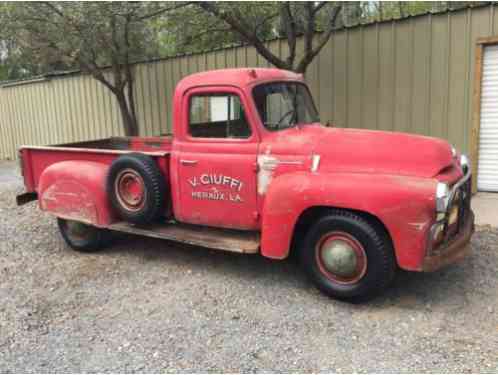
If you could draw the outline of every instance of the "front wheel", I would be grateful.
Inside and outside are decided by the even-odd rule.
[[[107,230],[95,227],[81,222],[59,218],[57,218],[58,226],[62,236],[67,244],[74,250],[82,252],[92,252],[100,250],[105,245],[109,242],[110,236]]]
[[[304,239],[304,245],[300,250],[300,258],[306,272],[317,287],[323,292],[330,296],[340,299],[356,302],[365,300],[377,294],[388,286],[394,275],[396,264],[391,242],[385,230],[376,223],[350,211],[340,210],[331,210],[328,214],[320,218],[310,229]]]

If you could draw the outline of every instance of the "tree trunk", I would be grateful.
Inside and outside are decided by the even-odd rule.
[[[120,111],[122,118],[124,130],[126,136],[138,136],[138,126],[135,113],[134,106],[129,104],[127,100],[124,91],[124,87],[123,90],[119,91],[115,94],[119,105]]]
[[[115,96],[119,106],[124,128],[124,132],[126,136],[138,136],[138,125],[135,108],[133,93],[133,79],[131,71],[129,68],[125,71],[126,77],[124,84],[121,78],[121,73],[118,69],[113,71],[114,77],[114,83],[109,82],[104,75],[98,68],[87,65],[82,65],[86,67],[86,71],[90,72],[94,78],[100,82],[112,92]],[[128,88],[128,101],[127,98],[126,91]]]
[[[130,64],[127,64],[125,68],[125,74],[126,80],[125,89],[127,89],[127,102],[130,109],[129,113],[130,113],[131,117],[133,120],[135,130],[137,135],[139,131],[138,126],[135,103],[134,98],[134,91],[133,93],[134,86],[134,82],[133,75],[131,70],[132,68]]]

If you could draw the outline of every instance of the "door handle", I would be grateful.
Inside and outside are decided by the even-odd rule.
[[[181,164],[186,165],[194,165],[198,163],[198,161],[196,160],[189,160],[181,159],[180,162]]]

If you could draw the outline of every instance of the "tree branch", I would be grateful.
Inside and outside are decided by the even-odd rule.
[[[63,12],[56,7],[53,3],[48,1],[44,1],[43,4],[51,9],[51,10],[62,18],[65,18],[65,16]]]
[[[338,5],[332,10],[332,14],[329,21],[328,25],[327,30],[323,32],[318,42],[317,46],[308,53],[306,53],[298,65],[296,71],[300,73],[304,73],[307,67],[318,54],[326,44],[329,40],[335,28],[337,18],[342,9],[342,5]]]
[[[229,13],[224,11],[212,2],[204,2],[197,2],[196,5],[200,7],[209,13],[222,20],[226,23],[244,39],[248,43],[253,46],[258,52],[261,55],[269,62],[278,68],[287,69],[288,67],[285,61],[284,61],[270,51],[251,29],[251,27],[245,23],[242,16],[236,17]]]
[[[316,14],[326,5],[329,3],[326,1],[322,2],[321,2],[317,4],[314,8],[313,13]]]
[[[315,16],[314,7],[312,2],[308,2],[303,6],[305,7],[306,23],[306,28],[304,33],[305,55],[311,54],[313,47],[313,40],[315,29]]]
[[[287,36],[287,41],[289,49],[289,54],[286,61],[288,66],[292,68],[293,67],[296,54],[296,23],[291,11],[290,4],[289,2],[284,2],[281,6],[281,17],[284,22]]]

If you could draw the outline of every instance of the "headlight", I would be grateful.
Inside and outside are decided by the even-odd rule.
[[[436,189],[436,208],[437,212],[446,212],[447,210],[450,192],[448,185],[444,183],[438,182]]]
[[[455,147],[451,145],[451,151],[453,159],[455,156],[456,158],[457,152]]]
[[[468,157],[466,155],[462,154],[460,157],[460,164],[465,174],[469,169],[470,167],[470,161]]]

